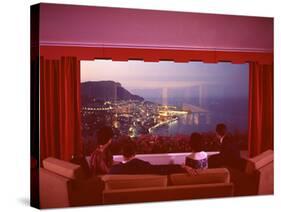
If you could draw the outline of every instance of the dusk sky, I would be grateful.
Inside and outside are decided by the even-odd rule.
[[[97,60],[93,61],[81,61],[81,82],[90,81],[95,81],[110,80],[121,83],[123,87],[131,91],[142,89],[159,89],[164,87],[174,89],[179,89],[196,85],[200,85],[202,84],[215,86],[223,89],[227,87],[227,90],[231,90],[231,95],[238,96],[244,96],[248,94],[248,64],[236,64],[226,63],[208,64],[200,62],[179,63],[171,62],[146,62],[140,61],[118,62],[107,60]]]

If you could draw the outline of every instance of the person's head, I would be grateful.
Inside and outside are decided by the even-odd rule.
[[[122,151],[123,156],[125,160],[128,160],[135,156],[136,152],[136,146],[134,142],[130,139],[129,139],[125,142],[123,142]]]
[[[218,125],[217,123],[216,130],[217,135],[221,136],[220,137],[224,136],[227,132],[227,128],[225,124],[221,123],[219,123]]]
[[[190,146],[193,152],[198,152],[203,151],[203,142],[202,135],[199,133],[195,132],[191,134],[190,141]]]
[[[105,126],[103,127],[101,127],[97,132],[97,141],[99,145],[105,145],[110,143],[113,136],[113,131],[111,127]]]

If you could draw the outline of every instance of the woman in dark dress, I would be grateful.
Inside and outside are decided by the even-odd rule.
[[[105,126],[98,130],[97,135],[98,145],[97,147],[91,155],[90,160],[90,165],[92,174],[97,175],[101,175],[109,173],[109,169],[110,169],[113,163],[113,157],[110,150],[110,145],[112,141],[113,133],[112,128],[110,127]]]

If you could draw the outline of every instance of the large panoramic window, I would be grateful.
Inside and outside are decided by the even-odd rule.
[[[119,154],[118,140],[124,136],[130,136],[137,145],[138,153],[152,153],[185,152],[190,150],[188,143],[190,134],[194,132],[200,132],[204,137],[207,150],[214,150],[212,144],[216,124],[221,123],[226,124],[230,133],[245,147],[247,146],[248,114],[248,64],[219,63],[215,64],[208,64],[200,62],[178,63],[164,61],[156,63],[139,61],[117,62],[107,60],[81,61],[81,109],[82,135],[86,154],[90,153],[96,144],[95,134],[98,128],[105,125],[113,127],[114,137],[113,147],[114,154]]]

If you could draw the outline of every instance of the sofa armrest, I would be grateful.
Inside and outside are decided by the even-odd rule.
[[[67,207],[71,206],[70,201],[70,197],[71,179],[58,175],[43,168],[40,168],[39,173],[39,181],[40,203],[40,208],[50,208]]]
[[[245,171],[248,174],[250,174],[256,170],[258,170],[267,165],[273,162],[274,158],[274,154],[272,150],[268,150],[255,157],[251,158],[248,159]]]

